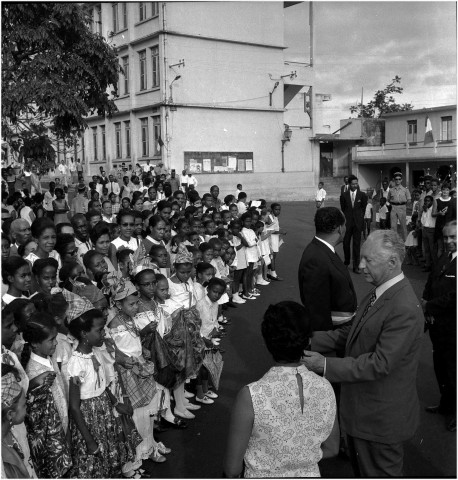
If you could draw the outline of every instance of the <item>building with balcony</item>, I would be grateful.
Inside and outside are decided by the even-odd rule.
[[[194,173],[199,183],[198,191],[205,192],[213,183],[220,186],[221,196],[235,191],[237,183],[241,183],[250,196],[271,199],[301,199],[314,197],[319,173],[319,148],[309,140],[320,120],[313,117],[315,104],[322,100],[313,92],[314,78],[312,60],[308,63],[293,62],[287,59],[284,26],[284,9],[299,2],[128,2],[88,4],[93,20],[92,29],[116,46],[123,72],[119,79],[117,105],[119,111],[109,119],[96,116],[88,118],[89,127],[84,134],[84,160],[90,174],[98,172],[100,165],[109,170],[124,162],[128,165],[143,164],[149,159],[152,165],[162,162],[167,169],[175,169],[178,176],[185,168]]]
[[[359,177],[360,186],[364,189],[378,186],[382,178],[387,177],[391,179],[394,171],[401,171],[405,180],[405,184],[409,189],[418,184],[420,177],[426,174],[445,178],[450,171],[456,172],[457,145],[456,136],[456,105],[445,106],[385,114],[381,118],[385,124],[385,131],[384,140],[379,146],[357,145],[352,148],[351,163],[351,171]],[[426,131],[427,119],[429,119],[432,130],[432,138],[425,135]]]

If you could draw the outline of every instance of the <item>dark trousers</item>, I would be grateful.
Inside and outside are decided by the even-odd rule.
[[[347,435],[347,439],[352,466],[354,471],[355,477],[403,477],[403,443],[387,444],[365,440]]]
[[[352,241],[352,248],[353,268],[358,268],[360,260],[360,251],[361,237],[362,233],[361,230],[354,225],[347,226],[347,227],[343,242],[344,257],[344,261],[345,265],[349,265],[351,256],[350,255],[350,245]]]
[[[429,325],[430,338],[433,346],[433,362],[435,374],[438,384],[441,396],[440,403],[441,410],[447,414],[454,414],[456,411],[456,357],[456,338],[444,338],[444,334],[439,334],[437,324]]]

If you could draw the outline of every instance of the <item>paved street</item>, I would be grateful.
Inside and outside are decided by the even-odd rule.
[[[155,464],[148,461],[148,469],[154,477],[169,478],[204,478],[221,477],[230,413],[235,396],[242,386],[261,377],[271,365],[271,358],[264,346],[260,331],[262,316],[268,305],[285,299],[300,300],[297,282],[297,268],[303,249],[314,235],[313,220],[315,206],[313,202],[282,203],[281,227],[289,233],[279,254],[277,273],[286,280],[262,288],[262,295],[256,300],[229,311],[233,323],[228,329],[228,335],[222,340],[222,347],[226,349],[224,357],[225,363],[218,398],[214,405],[204,406],[197,413],[196,419],[189,421],[189,428],[183,431],[171,430],[160,434],[159,438],[173,450],[164,464]],[[456,477],[456,435],[447,431],[443,417],[424,413],[424,407],[438,403],[439,394],[433,371],[430,337],[425,334],[417,381],[421,407],[421,424],[415,436],[406,446],[405,461],[405,475],[412,477]],[[322,462],[321,468],[323,477],[353,477],[349,460],[339,457]],[[419,298],[427,277],[418,267],[406,266],[405,271]],[[362,276],[352,274],[359,300],[369,291],[370,287]],[[338,246],[338,253],[343,258],[342,246]]]

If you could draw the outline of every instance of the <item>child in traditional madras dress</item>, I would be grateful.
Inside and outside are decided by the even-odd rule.
[[[183,307],[183,317],[186,327],[185,357],[186,363],[186,374],[187,378],[195,378],[202,364],[205,347],[205,345],[200,333],[201,322],[199,314],[196,308],[197,298],[193,283],[190,277],[193,264],[193,255],[187,250],[185,246],[180,245],[174,264],[175,272],[168,280],[170,296],[172,300]],[[176,405],[174,413],[186,419],[196,418],[189,410],[189,406],[195,410],[195,406],[186,401],[184,393],[184,383],[174,390]]]
[[[158,395],[157,386],[153,376],[154,370],[154,364],[144,359],[141,341],[140,332],[133,319],[138,313],[139,296],[136,288],[129,280],[125,281],[121,279],[114,292],[112,299],[118,311],[117,315],[109,323],[109,334],[120,351],[129,357],[123,365],[117,364],[118,372],[134,410],[133,419],[143,441],[137,448],[137,459],[145,460],[149,458],[155,462],[161,463],[167,460],[163,455],[171,452],[161,443],[155,442],[152,417],[158,415],[160,395]]]
[[[132,415],[132,409],[128,401],[120,402],[109,388],[110,373],[100,349],[104,345],[105,327],[105,319],[101,311],[93,308],[89,301],[82,299],[87,304],[80,307],[79,302],[75,302],[70,307],[81,314],[75,318],[72,313],[67,317],[72,320],[68,325],[70,333],[78,340],[78,345],[72,354],[67,366],[69,378],[69,390],[71,445],[73,465],[71,476],[75,478],[119,478],[122,474],[122,466],[129,460],[128,447],[122,436],[122,426],[115,416],[115,411],[121,415]],[[136,446],[142,439],[137,436],[133,441]]]
[[[66,436],[68,429],[68,406],[63,382],[60,371],[53,357],[57,344],[57,325],[51,315],[41,312],[33,315],[26,325],[23,332],[23,338],[25,342],[21,357],[21,361],[26,373],[31,381],[47,371],[48,375],[41,376],[35,389],[31,390],[27,397],[27,411],[26,422],[32,459],[38,476],[42,478],[60,478],[65,475],[71,465],[70,451]],[[44,410],[47,414],[43,415]]]

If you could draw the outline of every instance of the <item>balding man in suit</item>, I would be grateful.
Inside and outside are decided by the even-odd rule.
[[[304,364],[311,370],[326,377],[330,383],[341,383],[341,426],[347,437],[353,469],[356,477],[381,477],[388,476],[401,477],[403,473],[403,443],[414,435],[419,423],[419,404],[416,386],[416,379],[424,327],[424,318],[421,306],[412,287],[403,274],[401,267],[405,254],[404,242],[393,230],[377,230],[370,235],[362,247],[360,267],[363,271],[365,279],[375,287],[363,301],[352,324],[333,331],[315,332],[312,339],[311,352],[305,352]],[[343,348],[345,349],[344,357],[325,357],[319,353],[332,353]]]
[[[10,230],[10,234],[13,242],[10,249],[10,256],[18,256],[18,249],[21,245],[25,245],[31,238],[31,231],[30,224],[26,220],[22,219],[16,219],[11,223]]]

